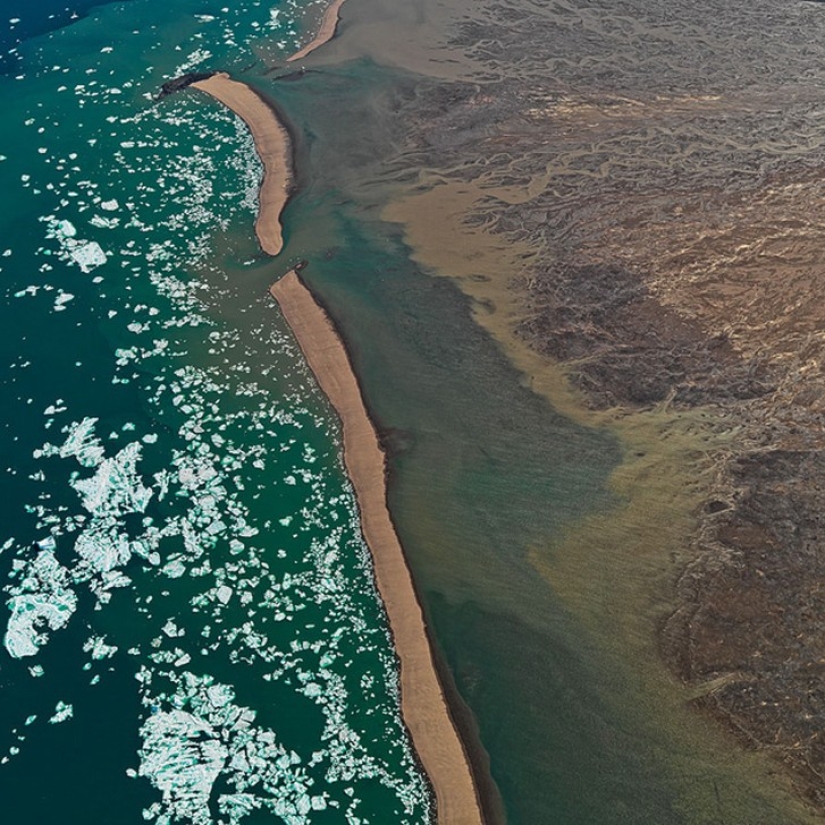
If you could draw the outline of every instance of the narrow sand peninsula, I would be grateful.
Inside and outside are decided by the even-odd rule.
[[[317,48],[330,40],[334,36],[339,20],[339,15],[340,9],[345,0],[335,0],[327,9],[322,20],[318,33],[312,41],[287,59],[288,62],[296,61],[305,57]]]
[[[451,717],[434,667],[422,613],[404,556],[386,505],[385,457],[363,402],[358,384],[345,350],[325,311],[318,305],[295,271],[291,271],[271,287],[270,292],[277,301],[323,391],[339,414],[343,427],[345,467],[356,491],[363,532],[372,556],[378,589],[386,609],[400,665],[402,715],[411,735],[414,747],[435,791],[438,825],[481,825],[483,819],[467,758]]]
[[[272,109],[246,84],[233,80],[225,73],[218,73],[206,79],[197,81],[190,85],[207,93],[229,108],[245,122],[251,132],[257,152],[264,166],[264,174],[259,193],[259,210],[255,225],[256,234],[263,251],[271,255],[277,255],[283,247],[282,230],[280,216],[288,198],[292,179],[290,166],[291,150],[289,135]]]

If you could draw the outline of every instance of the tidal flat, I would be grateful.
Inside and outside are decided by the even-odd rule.
[[[347,0],[338,37],[307,61],[302,80],[273,91],[304,126],[312,183],[290,207],[299,215],[312,208],[319,237],[307,278],[341,328],[392,456],[392,511],[418,580],[482,770],[489,759],[493,805],[512,822],[813,821],[818,817],[818,613],[819,308],[804,297],[818,280],[816,204],[823,154],[817,126],[821,103],[818,51],[825,19],[816,4],[736,6],[707,2],[665,8],[652,4],[417,3],[400,9],[374,0]],[[313,241],[299,228],[286,251],[301,256]]]
[[[102,6],[7,55],[0,181],[3,186],[3,431],[5,531],[0,550],[7,613],[0,687],[0,798],[16,819],[82,822],[432,822],[432,799],[400,716],[396,659],[340,455],[341,431],[267,290],[275,279],[305,260],[304,279],[341,334],[387,455],[390,513],[413,573],[441,676],[491,823],[800,823],[821,821],[820,555],[822,378],[819,285],[823,8],[820,4],[618,3],[346,0],[335,39],[291,64],[324,15],[323,5],[136,1]],[[245,126],[196,91],[154,100],[164,81],[181,73],[226,71],[278,106],[293,138],[296,193],[283,212],[283,250],[276,259],[261,253],[253,229],[261,168]]]

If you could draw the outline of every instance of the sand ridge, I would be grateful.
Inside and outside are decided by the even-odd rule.
[[[467,757],[451,717],[435,668],[423,616],[401,546],[386,505],[385,456],[364,404],[359,386],[345,349],[329,318],[293,269],[270,288],[294,334],[320,386],[342,421],[345,467],[355,489],[364,536],[372,557],[377,587],[386,609],[400,668],[402,716],[410,733],[415,751],[434,788],[438,825],[481,825],[483,818]]]
[[[233,80],[223,71],[203,80],[196,81],[190,85],[208,94],[229,108],[245,122],[251,132],[257,152],[264,166],[264,174],[259,193],[259,210],[255,225],[255,231],[263,251],[270,255],[277,255],[283,247],[282,229],[280,216],[288,199],[292,183],[291,160],[291,143],[287,131],[271,107],[245,83]]]
[[[356,493],[364,536],[370,552],[377,586],[386,610],[400,667],[401,713],[412,739],[413,747],[434,790],[438,825],[482,825],[483,817],[469,761],[453,721],[434,664],[422,612],[407,563],[386,505],[386,459],[363,401],[360,389],[344,346],[328,317],[293,269],[269,289],[280,306],[321,388],[342,420],[345,466]],[[286,202],[291,178],[289,136],[272,109],[249,87],[222,72],[191,84],[216,98],[243,119],[249,128],[265,169],[255,230],[264,251],[276,256],[283,247],[280,214]],[[307,53],[333,36],[340,0],[327,11],[320,33],[302,52]]]
[[[346,0],[335,0],[324,13],[319,30],[315,37],[306,45],[294,54],[287,58],[287,62],[292,62],[303,58],[320,46],[332,39],[335,34],[339,20],[340,12],[340,8]]]

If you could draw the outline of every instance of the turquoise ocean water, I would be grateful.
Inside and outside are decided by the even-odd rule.
[[[153,101],[163,79],[204,66],[238,70],[265,55],[287,55],[301,42],[308,10],[298,3],[135,0],[73,11],[43,7],[38,18],[3,5],[6,74],[0,76],[4,113],[0,125],[0,252],[2,517],[0,527],[3,647],[0,651],[0,792],[4,821],[84,823],[426,822],[430,800],[399,717],[393,652],[340,458],[337,425],[265,291],[242,289],[231,275],[268,271],[251,233],[260,167],[248,134],[232,115],[195,93]]]

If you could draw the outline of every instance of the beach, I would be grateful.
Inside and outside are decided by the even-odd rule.
[[[483,820],[470,765],[439,682],[422,613],[407,563],[387,508],[385,456],[362,399],[360,390],[343,344],[327,316],[294,270],[271,285],[270,294],[276,299],[318,382],[342,422],[344,462],[356,494],[363,534],[373,562],[376,584],[387,614],[400,671],[401,711],[416,753],[433,788],[438,822],[442,825],[480,825]],[[287,198],[287,183],[291,178],[288,135],[275,114],[248,86],[220,73],[192,84],[230,108],[248,125],[265,170],[260,197],[260,211],[254,228],[263,250],[276,256],[283,247],[279,217]],[[314,39],[314,49],[334,34],[334,22],[331,30],[325,29]]]
[[[261,99],[248,85],[231,79],[228,74],[220,72],[206,79],[195,82],[192,86],[208,94],[229,108],[245,122],[252,134],[256,149],[264,167],[264,174],[258,194],[259,210],[255,223],[255,231],[263,251],[272,256],[277,255],[283,247],[283,240],[280,215],[288,199],[292,180],[290,165],[291,152],[289,135],[270,106]]]
[[[345,350],[328,317],[293,270],[273,284],[270,290],[294,333],[312,371],[342,422],[344,462],[356,493],[364,536],[373,560],[376,583],[386,610],[399,663],[402,714],[412,739],[414,748],[432,785],[436,800],[437,820],[441,825],[474,825],[483,821],[466,755],[452,720],[435,669],[421,609],[407,565],[386,504],[385,457],[363,402],[360,390]]]
[[[316,35],[312,40],[299,50],[287,58],[287,62],[293,62],[302,59],[322,45],[332,39],[335,34],[338,23],[341,8],[346,0],[334,0],[325,11],[318,31]]]

